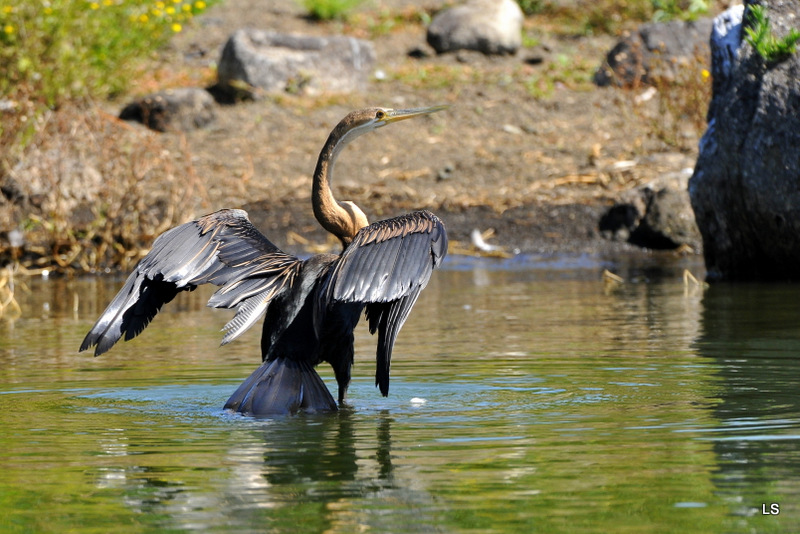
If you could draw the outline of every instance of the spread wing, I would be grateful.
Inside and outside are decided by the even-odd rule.
[[[234,318],[225,326],[226,334],[223,339],[223,344],[231,341],[252,325],[265,311],[271,299],[292,283],[300,267],[299,259],[281,251],[254,227],[243,210],[222,210],[171,229],[156,238],[151,250],[137,265],[120,290],[86,336],[80,348],[81,352],[95,346],[95,356],[107,351],[124,335],[126,341],[138,335],[151,321],[163,305],[169,302],[181,291],[191,291],[201,284],[210,283],[220,287],[209,300],[208,306],[237,309]]]
[[[323,291],[326,303],[342,302],[366,304],[366,313],[371,334],[378,331],[376,382],[384,396],[388,395],[391,354],[395,340],[423,288],[427,285],[433,269],[439,266],[447,251],[448,240],[443,222],[429,211],[418,211],[406,215],[374,223],[360,230],[352,242],[333,266]]]

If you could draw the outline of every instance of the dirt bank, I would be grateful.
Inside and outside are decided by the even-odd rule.
[[[356,201],[373,220],[416,208],[428,208],[443,216],[454,241],[466,241],[471,229],[494,230],[490,242],[528,252],[599,252],[631,248],[623,244],[604,241],[597,230],[598,217],[622,191],[654,179],[659,174],[692,166],[696,154],[665,145],[652,134],[658,106],[631,102],[641,91],[594,87],[586,79],[615,40],[609,36],[581,37],[561,34],[537,27],[541,20],[528,19],[525,32],[540,43],[510,57],[486,57],[472,52],[437,56],[426,46],[424,24],[415,21],[414,12],[441,7],[444,2],[374,1],[365,3],[351,23],[309,21],[294,0],[225,0],[174,39],[169,49],[153,63],[149,86],[143,82],[136,90],[155,90],[166,86],[209,83],[214,64],[227,37],[241,26],[318,35],[343,33],[373,40],[382,80],[372,82],[367,92],[353,95],[298,96],[284,95],[219,108],[215,122],[207,128],[185,134],[195,173],[204,185],[204,210],[244,205],[255,222],[280,246],[325,241],[324,233],[315,226],[309,205],[310,179],[318,150],[337,121],[351,109],[373,105],[396,107],[450,104],[451,108],[430,117],[402,123],[358,140],[342,154],[336,170],[335,187],[338,198]],[[380,22],[390,29],[369,31]]]

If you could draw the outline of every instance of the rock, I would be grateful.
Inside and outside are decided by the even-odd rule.
[[[177,88],[163,91],[146,96],[125,106],[119,115],[120,119],[138,121],[156,131],[165,132],[169,130],[188,131],[204,127],[215,119],[215,101],[207,91],[199,88]]]
[[[249,97],[257,97],[259,90],[272,93],[284,92],[318,94],[323,92],[346,93],[365,89],[375,62],[375,50],[370,42],[350,37],[316,37],[287,34],[251,29],[242,29],[235,32],[225,44],[218,67],[219,84],[236,92],[244,91]]]
[[[524,16],[517,2],[513,0],[469,0],[464,4],[441,11],[433,19],[427,31],[427,41],[439,54],[464,49],[479,51],[487,55],[514,54],[520,48],[522,25]]]
[[[654,76],[673,76],[675,65],[686,64],[697,56],[703,58],[703,63],[707,65],[709,53],[708,38],[711,31],[712,20],[707,18],[694,21],[671,21],[663,23],[654,23],[642,25],[637,32],[626,36],[614,46],[607,55],[604,63],[595,74],[594,81],[599,86],[617,85],[622,86],[629,86],[641,83],[647,83]]]
[[[743,7],[734,6],[716,18],[711,40],[713,88],[708,117],[708,127],[701,140],[697,163],[688,188],[703,241],[707,275],[710,280],[800,279],[800,154],[800,57],[796,52],[782,62],[768,63],[742,37]],[[800,20],[800,0],[764,1],[772,31],[780,38]]]
[[[701,240],[687,190],[687,184],[691,171],[681,171],[667,174],[643,186],[628,192],[605,213],[599,222],[599,229],[605,238],[620,241],[626,241],[645,248],[656,249],[673,249],[686,245],[696,250],[700,248]]]

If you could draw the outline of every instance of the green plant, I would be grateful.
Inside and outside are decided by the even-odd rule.
[[[0,105],[3,114],[0,123],[0,175],[12,166],[43,123],[42,119],[48,109],[56,109],[72,103],[103,99],[126,90],[137,72],[138,59],[147,57],[196,15],[218,0],[51,0],[47,2],[31,2],[27,0],[5,0],[0,10]]]
[[[652,0],[654,11],[653,20],[657,22],[664,22],[670,20],[695,20],[701,15],[708,13],[709,9],[709,0]]]
[[[302,4],[312,18],[323,20],[329,20],[339,18],[343,18],[346,13],[363,2],[363,0],[302,0]]]
[[[538,69],[536,75],[530,76],[523,80],[523,85],[531,96],[538,99],[545,99],[551,97],[558,86],[564,86],[576,91],[587,90],[593,86],[591,80],[595,65],[590,61],[581,57],[578,53],[573,51],[568,54],[557,54],[552,61],[548,62]]]
[[[745,28],[746,35],[745,39],[758,53],[765,61],[772,63],[781,61],[795,53],[797,43],[800,39],[800,32],[793,27],[783,39],[775,36],[770,28],[769,19],[766,15],[766,10],[762,5],[752,4],[748,8],[748,18],[749,26]]]
[[[357,35],[368,35],[371,39],[390,34],[395,31],[401,31],[416,26],[426,27],[431,21],[431,15],[426,9],[410,6],[400,10],[381,9],[377,11],[366,10],[347,17],[346,33]]]
[[[567,36],[601,34],[607,34],[616,35],[626,27],[633,22],[643,22],[651,19],[653,14],[652,0],[629,0],[622,2],[615,0],[578,0],[574,2],[552,2],[542,3],[540,13],[534,15],[537,19],[537,26],[548,28],[553,33]]]
[[[542,11],[544,4],[544,0],[517,0],[518,4],[525,15],[530,15]]]
[[[53,109],[68,100],[102,97],[124,90],[133,73],[135,60],[151,53],[171,35],[182,30],[183,25],[195,15],[203,11],[216,0],[52,0],[48,2],[30,2],[26,0],[7,0],[0,10],[0,56],[0,95],[13,100],[21,93]]]

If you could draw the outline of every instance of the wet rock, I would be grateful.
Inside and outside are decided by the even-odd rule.
[[[604,214],[599,223],[599,230],[605,238],[617,241],[626,241],[641,247],[652,249],[674,249],[686,245],[697,251],[702,244],[687,190],[688,181],[691,171],[681,171],[667,174],[643,186],[628,192]]]
[[[362,90],[366,87],[375,62],[375,50],[370,42],[350,37],[333,36],[329,37],[317,37],[287,34],[251,29],[243,29],[235,32],[229,39],[224,47],[218,67],[218,77],[220,86],[249,97],[258,97],[260,92],[282,92],[316,94],[324,92],[345,93]]]
[[[642,25],[637,32],[627,35],[608,52],[604,63],[595,74],[594,80],[597,85],[602,86],[616,85],[621,86],[629,86],[641,83],[647,83],[654,76],[672,76],[676,66],[688,63],[695,57],[701,57],[704,64],[708,63],[709,51],[708,40],[711,30],[712,19],[700,19],[696,21],[671,21],[663,23],[654,23]]]
[[[204,127],[215,119],[215,101],[207,91],[199,88],[177,88],[163,91],[146,96],[125,106],[118,116],[124,120],[130,120],[139,122],[156,131],[165,132],[171,130],[188,131]]]
[[[475,50],[488,55],[513,54],[520,48],[522,24],[524,17],[519,5],[513,0],[470,0],[465,3],[439,12],[433,19],[427,31],[427,42],[439,53],[461,50]]]
[[[800,209],[800,85],[800,56],[796,52],[781,62],[768,63],[743,38],[743,7],[735,6],[716,18],[711,41],[713,86],[706,131],[701,140],[698,159],[689,189],[699,228],[703,238],[705,260],[709,279],[734,279],[743,280],[766,279],[800,279]],[[800,0],[789,0],[780,2],[764,2],[772,31],[780,38],[800,21]]]

